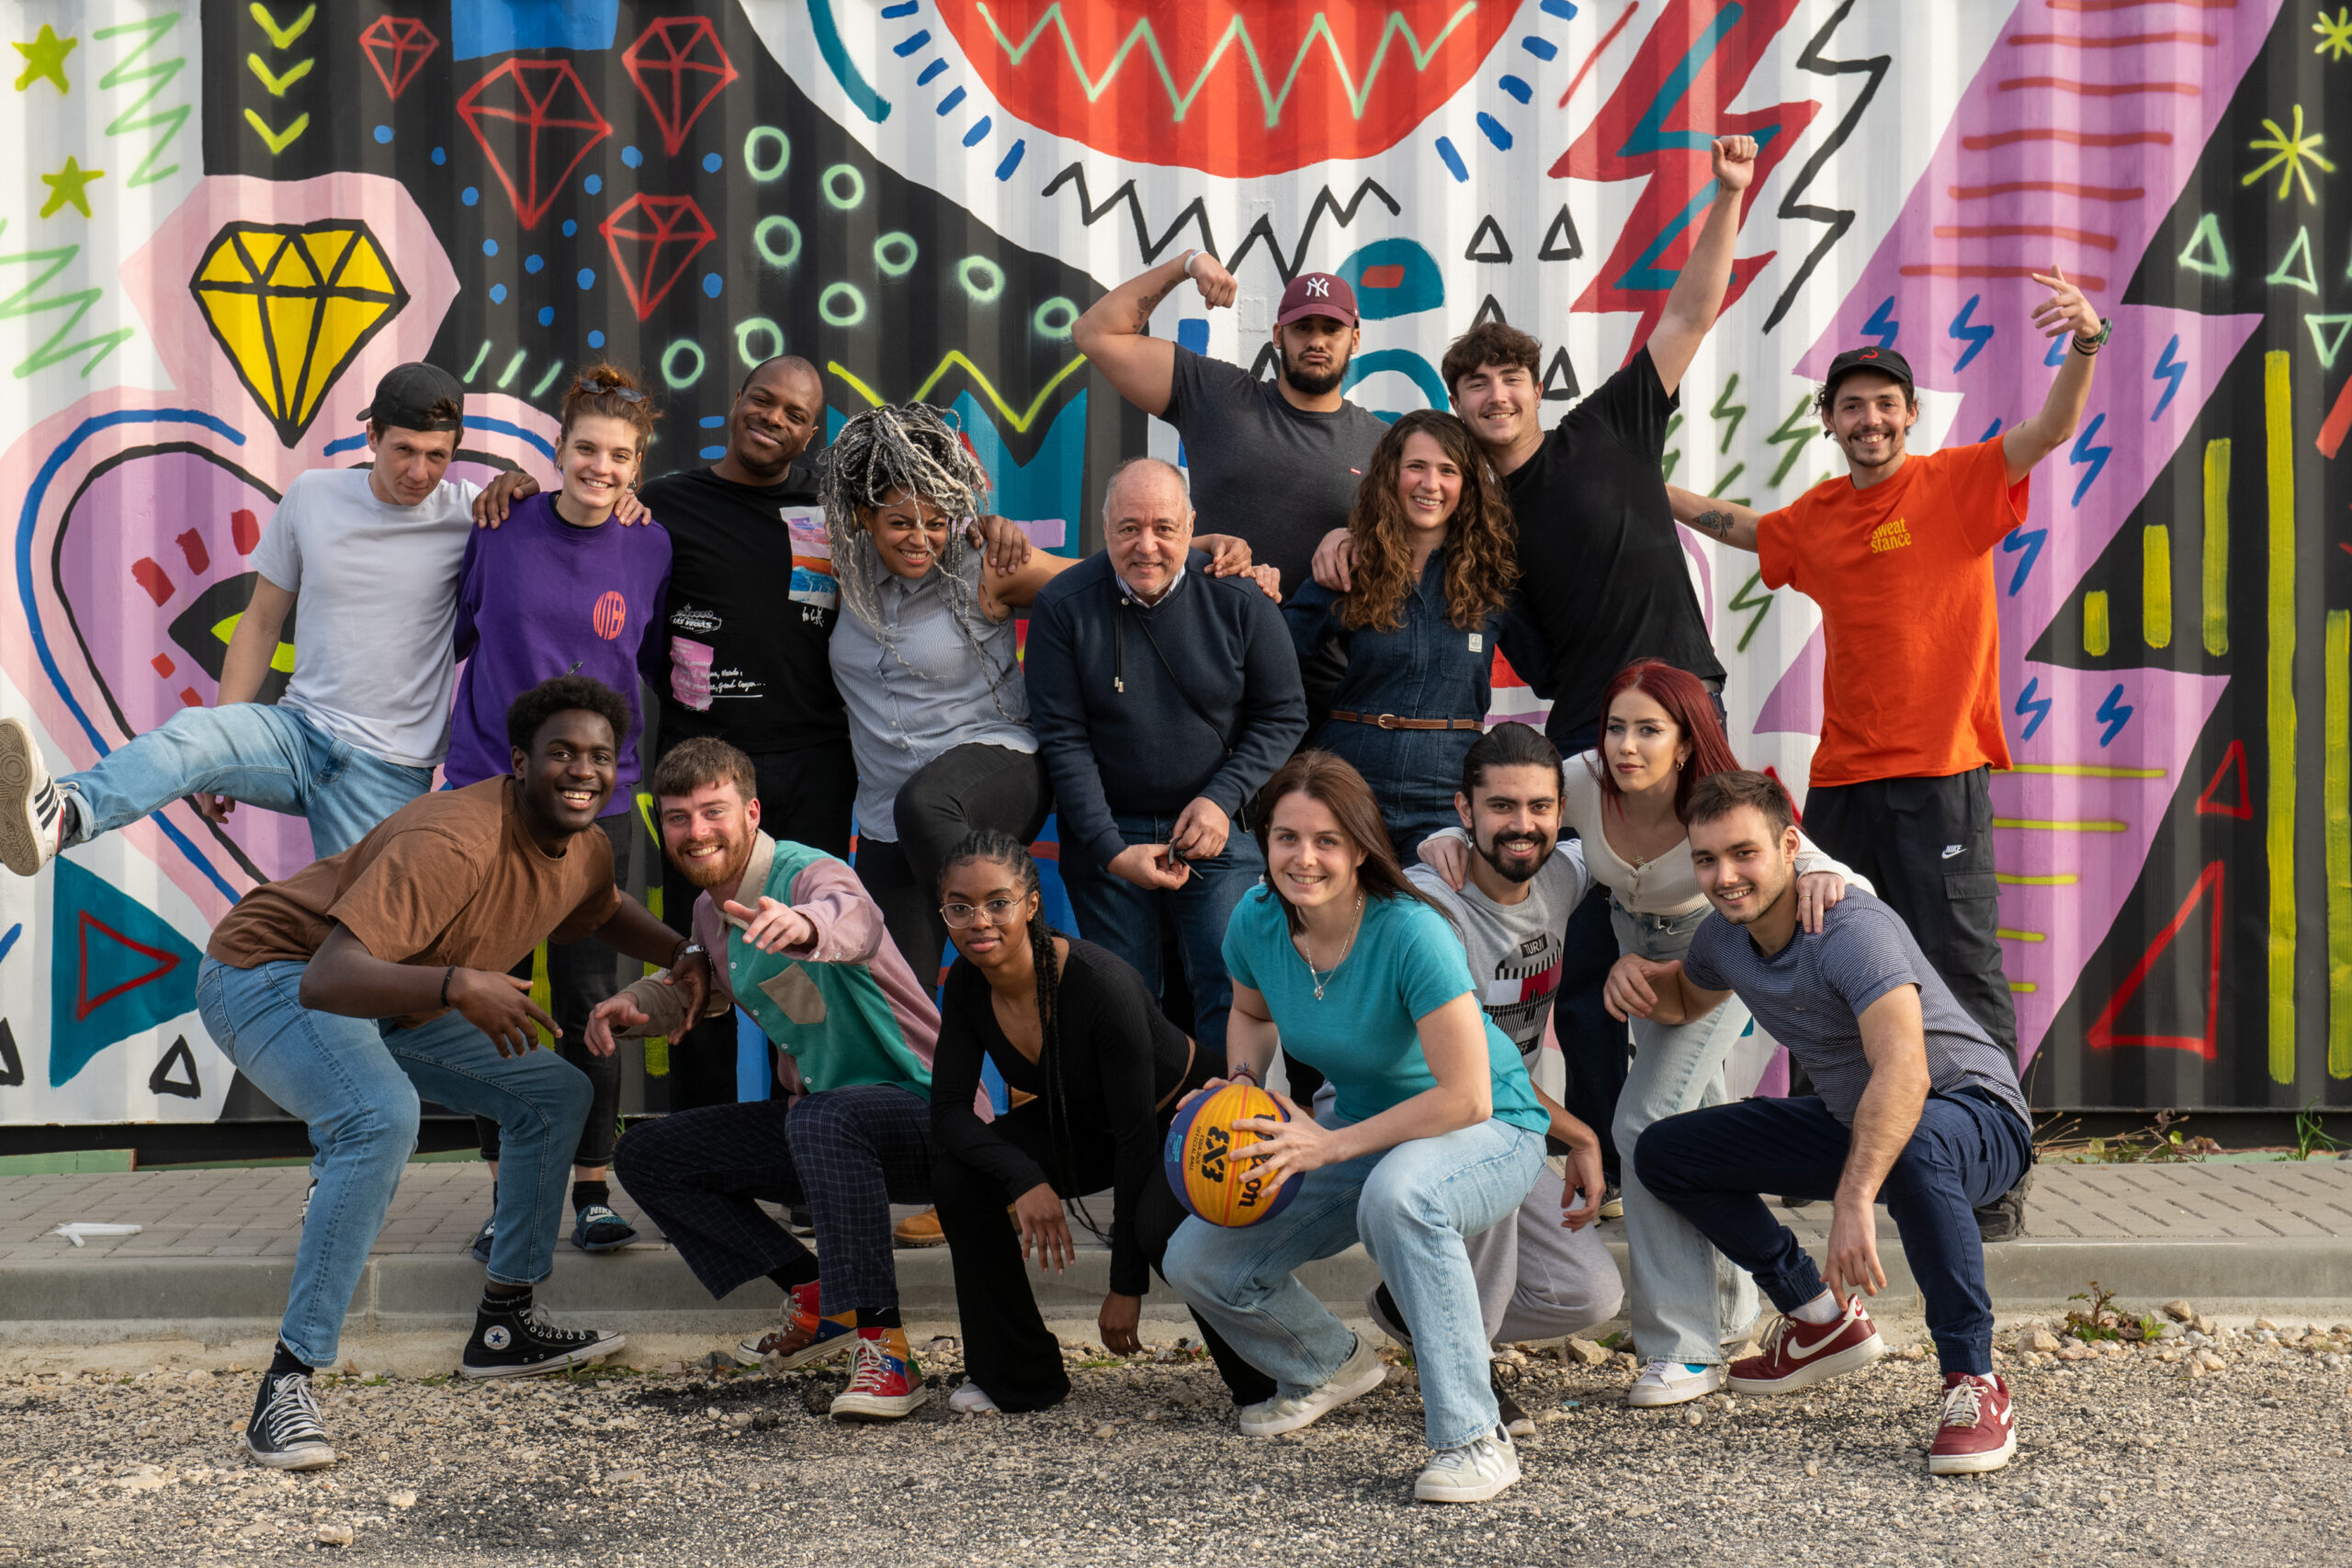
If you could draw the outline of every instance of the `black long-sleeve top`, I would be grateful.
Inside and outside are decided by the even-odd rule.
[[[1115,1293],[1140,1296],[1148,1291],[1148,1266],[1135,1235],[1135,1218],[1147,1181],[1163,1179],[1158,1105],[1188,1079],[1203,1079],[1208,1065],[1194,1062],[1191,1040],[1161,1015],[1134,968],[1114,954],[1090,942],[1072,939],[1056,993],[1065,1100],[1074,1163],[1080,1168],[1109,1164],[1114,1172],[1111,1287]],[[984,1055],[993,1059],[1008,1087],[1044,1098],[1046,1089],[1043,1069],[1012,1044],[995,1017],[988,979],[969,960],[959,958],[948,974],[932,1076],[933,1134],[938,1147],[999,1180],[1013,1197],[1050,1179],[1031,1156],[991,1130],[973,1109]]]

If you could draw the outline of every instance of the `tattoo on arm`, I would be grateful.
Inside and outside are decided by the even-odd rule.
[[[1148,331],[1149,319],[1159,303],[1174,289],[1172,284],[1146,294],[1136,301],[1134,332],[1140,334]]]
[[[1700,513],[1691,520],[1691,526],[1710,533],[1722,539],[1729,541],[1736,522],[1731,513],[1719,510],[1710,510]]]

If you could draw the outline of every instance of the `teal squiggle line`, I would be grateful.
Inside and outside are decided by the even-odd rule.
[[[831,0],[807,0],[807,7],[820,55],[851,103],[872,122],[881,124],[891,112],[892,106],[866,81],[849,54],[833,15]]]

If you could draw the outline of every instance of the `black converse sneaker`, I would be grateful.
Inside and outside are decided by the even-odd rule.
[[[280,1470],[308,1470],[334,1464],[338,1457],[327,1439],[310,1373],[306,1370],[264,1375],[254,1413],[243,1436],[243,1445],[255,1462]]]
[[[0,863],[19,876],[33,877],[61,847],[63,802],[29,728],[19,719],[0,718]]]
[[[535,1304],[526,1304],[515,1312],[478,1311],[477,1325],[463,1354],[460,1375],[474,1380],[533,1375],[583,1368],[626,1346],[625,1335],[561,1328],[552,1324]]]

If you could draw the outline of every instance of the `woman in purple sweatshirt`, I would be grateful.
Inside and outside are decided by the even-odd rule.
[[[628,882],[635,835],[629,830],[641,775],[639,675],[659,680],[663,641],[652,634],[661,615],[672,557],[670,537],[658,524],[623,526],[613,516],[616,504],[635,487],[657,414],[629,373],[601,363],[582,372],[564,396],[556,463],[560,487],[517,502],[501,525],[474,533],[461,568],[454,653],[461,661],[446,767],[447,784],[458,788],[513,770],[503,716],[515,695],[548,678],[576,671],[625,694],[630,711],[627,734],[621,738],[610,811],[601,821],[612,842],[616,877]],[[547,947],[551,1014],[560,1027],[562,1057],[589,1075],[595,1095],[575,1156],[573,1244],[592,1253],[625,1246],[636,1232],[609,1207],[608,1165],[617,1129],[618,1056],[588,1054],[583,1034],[592,1007],[634,978],[638,964],[616,974],[617,955],[593,940]],[[477,1118],[482,1156],[495,1167],[499,1150],[497,1124]],[[486,1223],[473,1245],[477,1257],[487,1257],[492,1227]],[[529,976],[527,958],[514,973]]]

